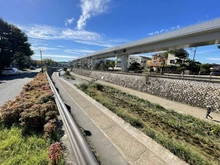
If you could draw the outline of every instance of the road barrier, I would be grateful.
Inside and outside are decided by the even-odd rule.
[[[52,82],[50,78],[47,73],[47,77],[52,91],[53,91],[56,103],[62,120],[65,128],[65,130],[69,138],[71,145],[76,157],[77,164],[82,165],[97,165],[99,164],[93,153],[90,148],[87,142],[83,136],[81,132],[73,118],[68,110],[65,105]]]

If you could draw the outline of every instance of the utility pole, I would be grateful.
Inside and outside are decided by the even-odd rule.
[[[41,59],[41,71],[43,74],[43,70],[42,57],[42,50],[43,49],[39,48]]]
[[[195,60],[195,58],[197,47],[195,47],[193,59],[194,62]]]

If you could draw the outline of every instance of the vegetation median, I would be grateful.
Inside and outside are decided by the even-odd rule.
[[[51,90],[45,73],[39,73],[31,82],[25,85],[21,93],[17,96],[15,100],[6,102],[0,109],[0,165],[13,165],[38,164],[45,165],[49,164],[58,165],[64,164],[63,147],[59,141],[60,139],[58,125],[58,121],[57,117],[58,113],[56,105],[54,101],[53,94]]]

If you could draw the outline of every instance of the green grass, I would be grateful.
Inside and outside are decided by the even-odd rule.
[[[111,87],[100,85],[102,84],[90,83],[88,84],[82,84],[79,88],[113,112],[115,113],[133,126],[139,129],[147,135],[163,146],[169,150],[174,154],[183,160],[192,165],[209,165],[220,164],[220,125],[212,124],[206,122],[188,115],[180,114],[172,110],[166,109],[157,104],[153,104],[146,100],[125,93]]]
[[[22,135],[22,130],[17,127],[11,127],[11,129],[9,129],[1,127],[0,130],[0,164],[3,165],[46,165],[49,163],[48,154],[47,150],[50,145],[51,144],[41,137],[33,136],[27,136],[27,137]]]
[[[75,80],[75,77],[72,75],[71,75],[69,71],[65,71],[65,74],[63,76],[67,79]]]

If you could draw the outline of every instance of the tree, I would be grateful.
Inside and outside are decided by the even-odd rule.
[[[205,64],[201,64],[200,67],[200,71],[204,73],[209,73],[210,71],[211,66],[212,68],[212,64],[206,63]]]
[[[43,58],[43,63],[47,65],[48,66],[58,66],[58,63],[57,62],[52,60],[52,59],[45,58],[44,60]]]
[[[189,55],[189,54],[186,50],[182,49],[173,49],[175,50],[171,50],[167,52],[170,53],[174,55],[176,56],[174,57],[178,57],[177,62],[179,63],[183,63],[188,59]]]
[[[201,63],[197,61],[191,60],[190,59],[186,61],[187,63],[187,69],[191,71],[192,73],[199,72],[200,71],[200,67]]]
[[[31,57],[27,56],[20,56],[12,62],[12,65],[17,66],[19,66],[17,67],[21,69],[25,68],[29,68],[32,63]]]
[[[137,62],[135,61],[136,62],[132,63],[128,69],[130,71],[138,72],[142,72],[142,68],[143,69],[141,65]]]
[[[164,59],[168,59],[168,52],[167,51],[162,54],[162,55]]]
[[[18,28],[15,26],[11,24],[9,24],[2,19],[0,17],[0,69],[1,69],[5,66],[10,66],[14,60],[18,64],[21,58],[22,57],[26,57],[24,56],[30,57],[33,53],[33,52],[30,48],[30,43],[28,43],[28,39],[24,32],[23,32]]]
[[[115,65],[115,61],[111,60],[109,62],[109,67],[113,69],[114,70]]]

